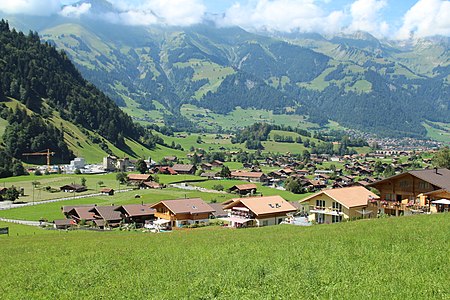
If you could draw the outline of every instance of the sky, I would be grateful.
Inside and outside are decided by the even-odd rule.
[[[220,27],[239,26],[250,31],[309,32],[317,32],[322,34],[349,33],[357,31],[366,31],[379,38],[398,39],[407,39],[411,37],[423,37],[437,35],[450,36],[450,0],[287,0],[108,0],[115,8],[114,12],[97,14],[93,12],[91,3],[76,4],[77,0],[0,0],[0,11],[9,14],[18,14],[47,16],[59,14],[71,18],[78,18],[85,16],[100,18],[113,23],[119,23],[131,26],[148,26],[156,24],[174,26],[189,26],[203,22],[205,19],[212,20]]]

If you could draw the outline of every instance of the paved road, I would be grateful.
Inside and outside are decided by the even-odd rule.
[[[6,201],[0,202],[0,210],[6,210],[20,207],[38,205],[48,203],[63,201],[68,200],[72,200],[76,199],[94,197],[104,195],[100,193],[94,193],[96,194],[91,194],[75,196],[61,198],[48,200],[34,202],[20,203],[16,204],[9,201]],[[115,191],[115,193],[126,192],[133,190],[134,189],[125,189],[121,190]]]

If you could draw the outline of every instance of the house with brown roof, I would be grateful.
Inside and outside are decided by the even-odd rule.
[[[256,182],[262,182],[266,181],[267,177],[263,172],[253,172],[243,171],[237,170],[239,171],[235,171],[231,172],[230,176],[232,179],[247,180],[245,181]]]
[[[146,221],[150,221],[155,219],[155,209],[150,208],[150,205],[144,204],[131,204],[127,205],[121,205],[114,210],[120,212],[121,219],[126,223],[134,223],[143,225]]]
[[[101,194],[104,195],[110,195],[110,196],[114,195],[114,189],[110,188],[102,188],[100,191]]]
[[[174,165],[173,165],[172,169],[179,174],[195,174],[195,173],[197,169],[194,165],[190,164],[176,164]]]
[[[142,182],[139,186],[140,189],[162,189],[163,187],[164,186],[159,183],[154,181],[149,181],[145,182]]]
[[[94,205],[89,205],[87,206],[81,206],[67,207],[67,212],[65,214],[67,217],[72,219],[79,223],[83,221],[90,221],[94,220],[94,213],[90,211],[96,206]],[[64,208],[63,211],[64,213]]]
[[[225,210],[229,210],[229,214],[227,218],[222,218],[222,220],[228,222],[230,227],[245,227],[264,226],[280,224],[286,218],[288,213],[295,212],[297,209],[287,201],[280,196],[266,196],[262,197],[253,197],[232,199],[232,201],[224,207]]]
[[[207,223],[209,222],[209,218],[211,217],[214,210],[211,206],[199,198],[193,198],[189,199],[165,200],[158,202],[150,207],[156,210],[155,215],[156,218],[165,220],[169,221],[170,226],[175,227],[181,227],[192,224],[196,223],[197,224],[202,222]]]
[[[120,212],[116,210],[119,206],[115,206],[111,205],[112,206],[96,206],[92,208],[89,212],[93,213],[93,220],[95,224],[99,227],[115,227],[119,225],[122,220],[121,214]]]
[[[228,190],[232,193],[236,193],[240,195],[255,194],[257,190],[257,188],[256,184],[252,183],[248,184],[246,184],[236,185],[233,186]]]
[[[369,201],[378,199],[378,196],[365,188],[360,186],[354,186],[334,189],[323,190],[298,202],[304,206],[302,210],[309,214],[310,221],[314,221],[319,224],[326,223],[335,223],[343,221],[345,219],[349,219],[363,217],[375,217],[379,210],[369,208]]]
[[[61,219],[59,220],[54,220],[54,228],[57,229],[68,229],[76,225],[76,224],[75,220],[71,219]]]
[[[61,186],[60,189],[61,191],[66,192],[80,192],[87,191],[87,187],[82,185],[76,184],[66,184],[68,185]]]
[[[392,215],[400,215],[411,212],[411,210],[416,210],[425,211],[434,210],[435,206],[431,205],[431,201],[447,197],[450,198],[450,170],[445,168],[437,168],[433,169],[428,169],[408,171],[367,185],[376,189],[380,192],[380,201],[376,203],[381,212]]]
[[[177,175],[178,173],[169,166],[161,166],[159,167],[155,167],[153,170],[154,174],[155,173],[170,175]]]
[[[215,160],[211,162],[211,165],[214,167],[219,167],[223,166],[223,162],[219,160]]]
[[[135,184],[139,184],[143,182],[150,181],[152,178],[153,177],[149,174],[128,174],[127,177],[127,181],[130,183]]]

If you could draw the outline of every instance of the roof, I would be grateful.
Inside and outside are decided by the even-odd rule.
[[[153,208],[158,205],[161,204],[167,207],[172,213],[177,214],[189,213],[190,214],[207,213],[214,212],[214,209],[200,198],[193,198],[189,199],[167,200],[160,201],[150,207]]]
[[[146,204],[132,204],[128,205],[123,205],[115,209],[117,211],[121,211],[123,210],[129,217],[138,216],[153,215],[155,211],[155,209],[150,208],[150,206]]]
[[[68,185],[64,185],[59,188],[62,189],[66,189],[68,188],[76,190],[81,190],[86,189],[86,187],[82,185],[78,184],[66,184]]]
[[[143,182],[143,185],[147,186],[151,188],[160,188],[161,186],[162,185],[154,181],[149,181],[147,182]]]
[[[94,218],[94,213],[90,211],[96,206],[77,206],[79,207],[75,207],[68,212],[71,216],[72,215],[76,214],[81,221],[81,219],[88,220],[93,220]]]
[[[194,165],[190,164],[174,164],[172,168],[174,170],[177,172],[182,171],[191,171],[193,169]]]
[[[351,186],[353,187],[348,187],[333,189],[324,190],[317,193],[299,201],[300,203],[308,201],[311,199],[324,194],[328,196],[341,204],[347,208],[362,206],[367,205],[369,198],[378,199],[379,197],[375,194],[364,187],[360,186]]]
[[[413,176],[429,183],[441,189],[450,190],[450,170],[445,168],[438,169],[430,169],[416,170],[407,172],[390,177],[383,180],[378,181],[369,185],[375,187],[379,184],[388,181],[399,178],[405,175],[409,174]]]
[[[255,214],[258,215],[277,213],[285,213],[292,212],[297,210],[295,207],[285,200],[280,196],[277,195],[275,196],[251,197],[247,198],[237,198],[231,203],[225,206],[224,209],[229,209],[234,207],[240,203],[242,204]]]
[[[244,184],[240,185],[235,185],[229,189],[233,189],[235,188],[241,191],[244,190],[246,190],[257,189],[257,188],[256,184]]]
[[[142,180],[146,181],[150,179],[151,177],[151,175],[149,174],[128,174],[127,176],[128,180]]]
[[[234,177],[244,177],[255,178],[259,178],[263,176],[265,174],[262,172],[256,172],[238,171],[233,171],[232,173],[231,171],[231,176]]]
[[[98,216],[107,221],[116,220],[121,220],[122,218],[120,212],[116,210],[119,206],[97,206],[89,210],[94,213]]]
[[[229,214],[223,209],[224,207],[222,203],[210,203],[209,205],[213,208],[215,212],[213,213],[215,217],[226,216]]]
[[[103,188],[99,191],[103,193],[108,193],[114,191],[114,189],[110,188]]]
[[[57,226],[66,226],[75,225],[74,220],[70,219],[63,219],[59,220],[54,220],[54,224]]]
[[[80,207],[89,207],[90,209],[94,207],[96,205],[92,204],[88,204],[86,205],[66,206],[62,206],[61,209],[62,209],[62,213],[65,213],[63,214],[70,212],[72,209]]]

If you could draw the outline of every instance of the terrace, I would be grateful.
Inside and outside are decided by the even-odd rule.
[[[344,214],[343,212],[338,209],[330,207],[318,206],[310,205],[310,213],[314,213],[321,214],[339,216],[343,216]]]

